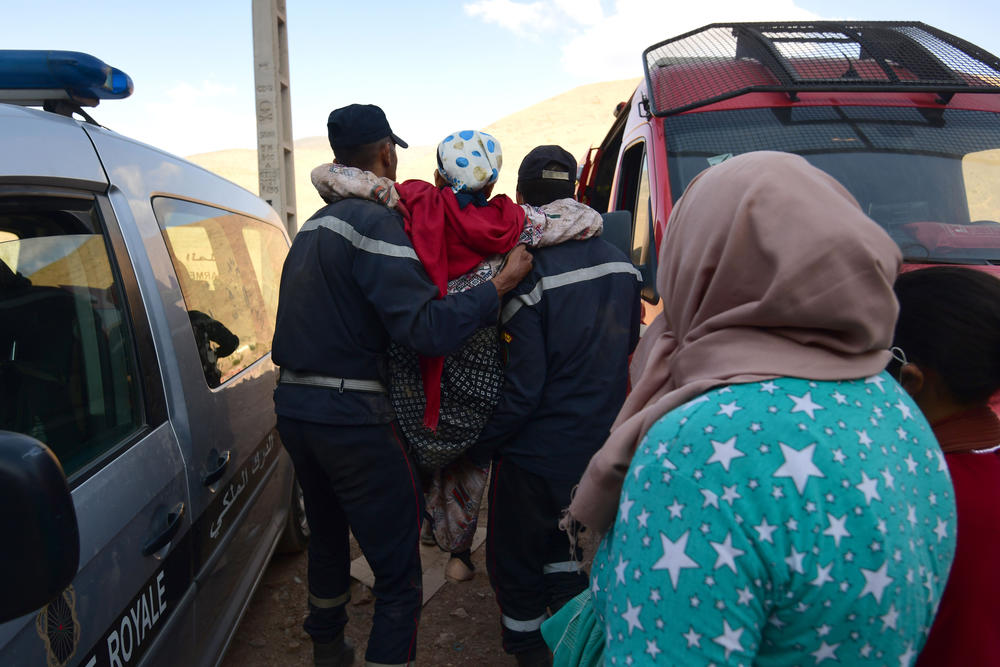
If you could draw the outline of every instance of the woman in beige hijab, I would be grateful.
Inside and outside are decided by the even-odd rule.
[[[818,664],[827,660],[858,664],[910,664],[923,644],[948,573],[954,547],[954,495],[934,437],[915,404],[884,369],[898,306],[891,290],[900,262],[899,250],[838,182],[795,155],[761,152],[736,157],[696,176],[674,209],[661,243],[657,285],[665,310],[646,333],[633,366],[634,387],[605,446],[592,459],[570,508],[571,518],[604,536],[592,568],[593,607],[605,632],[605,664]]]

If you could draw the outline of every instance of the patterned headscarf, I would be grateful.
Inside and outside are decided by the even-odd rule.
[[[502,162],[502,151],[499,143],[493,136],[481,131],[465,130],[448,135],[437,148],[438,170],[456,192],[476,192],[497,181]]]

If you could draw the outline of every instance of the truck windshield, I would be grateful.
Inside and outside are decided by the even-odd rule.
[[[1000,263],[1000,114],[980,111],[902,107],[826,107],[766,108],[694,113],[665,118],[671,192],[675,201],[692,178],[703,169],[739,153],[761,150],[775,150],[799,154],[840,181],[856,198],[864,211],[890,233],[908,261],[963,263]]]

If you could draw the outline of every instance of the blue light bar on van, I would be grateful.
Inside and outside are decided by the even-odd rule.
[[[132,80],[127,74],[88,54],[69,51],[23,50],[0,50],[0,101],[31,106],[40,106],[51,100],[70,100],[82,106],[96,106],[101,99],[121,99],[129,96],[133,90]]]

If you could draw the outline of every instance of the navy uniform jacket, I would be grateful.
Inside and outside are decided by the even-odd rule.
[[[379,204],[362,199],[344,199],[320,209],[297,233],[283,267],[272,354],[273,361],[282,369],[352,379],[387,381],[387,348],[391,338],[427,356],[443,356],[455,350],[476,328],[496,322],[499,304],[496,288],[489,282],[461,294],[437,300],[438,288],[430,281],[405,233],[401,216]],[[384,424],[395,418],[388,395],[281,383],[275,391],[276,414],[306,421],[333,424]]]
[[[639,274],[622,252],[598,237],[582,241],[573,241],[535,251],[533,269],[507,299],[501,315],[501,347],[506,360],[504,388],[494,414],[483,430],[473,456],[481,459],[484,451],[498,446],[504,459],[545,478],[576,481],[591,457],[603,443],[626,395],[628,384],[628,359],[638,340],[641,314]]]

